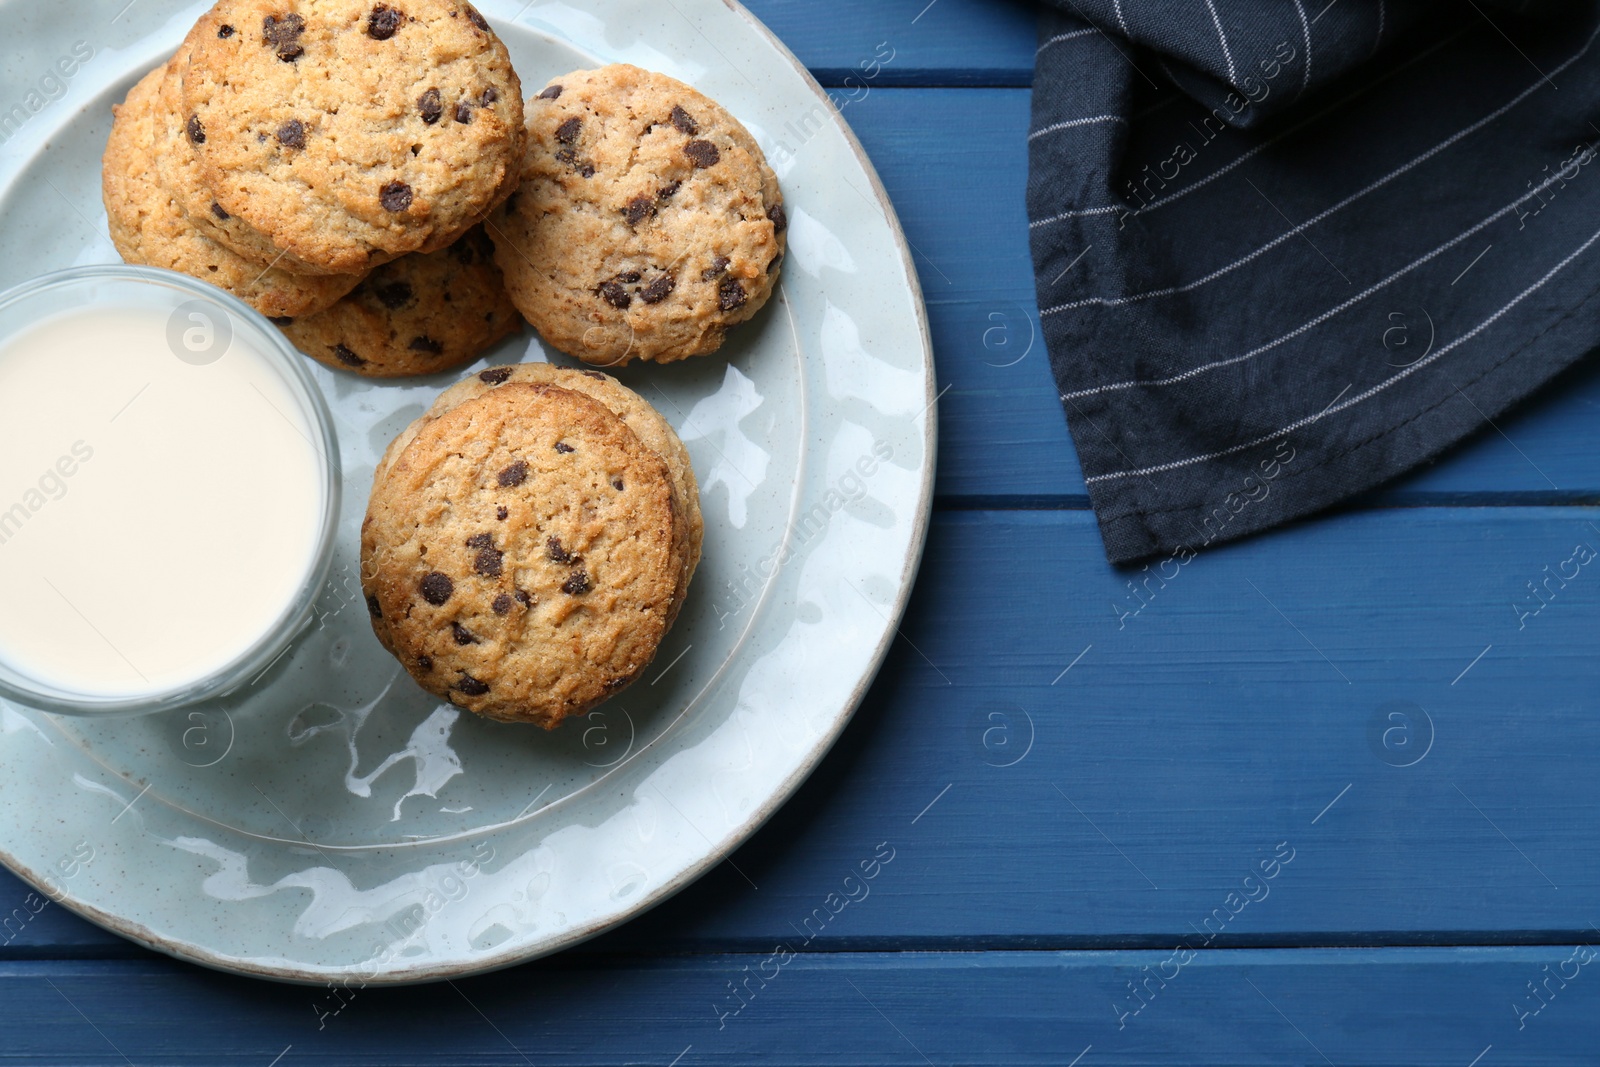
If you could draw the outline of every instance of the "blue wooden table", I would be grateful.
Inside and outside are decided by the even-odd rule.
[[[835,92],[899,207],[927,296],[943,393],[937,506],[925,561],[900,642],[840,744],[785,809],[734,857],[748,881],[727,865],[641,920],[560,957],[452,985],[358,992],[334,1015],[313,990],[225,977],[146,953],[51,906],[32,916],[26,886],[0,875],[0,912],[14,910],[0,949],[0,1063],[149,1064],[1082,1064],[1546,1064],[1600,1060],[1600,722],[1600,568],[1551,581],[1580,545],[1600,546],[1600,366],[1593,359],[1442,463],[1330,516],[1201,556],[1161,581],[1107,567],[1039,339],[1022,206],[1034,12],[1004,0],[753,0],[753,8]],[[895,57],[873,80],[859,75],[883,43]],[[879,866],[863,891],[843,881],[864,860]]]

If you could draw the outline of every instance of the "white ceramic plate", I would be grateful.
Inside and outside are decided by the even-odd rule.
[[[397,983],[465,975],[545,955],[612,927],[668,897],[728,855],[792,793],[840,733],[887,650],[910,590],[928,523],[935,452],[933,366],[921,296],[893,210],[853,137],[795,58],[745,11],[722,0],[483,1],[530,92],[569,69],[625,60],[688,81],[726,105],[760,140],[782,181],[792,228],[780,294],[715,357],[622,373],[676,425],[691,450],[706,509],[705,558],[682,615],[650,671],[617,699],[554,733],[478,721],[415,688],[371,636],[356,579],[357,530],[380,451],[454,376],[383,385],[317,367],[315,371],[336,417],[346,481],[339,549],[315,625],[258,686],[215,707],[129,720],[66,719],[0,705],[0,860],[66,906],[139,943],[202,964],[286,980]],[[0,288],[67,265],[115,261],[99,199],[100,158],[116,100],[172,51],[206,5],[144,0],[3,1],[8,46],[0,105]],[[475,366],[548,357],[530,331]],[[248,581],[251,560],[243,559],[222,581]]]

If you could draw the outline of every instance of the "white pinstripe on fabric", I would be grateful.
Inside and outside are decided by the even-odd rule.
[[[1128,120],[1124,116],[1114,115],[1101,115],[1070,120],[1052,124],[1029,134],[1029,142],[1050,133],[1066,129],[1104,123],[1119,124],[1127,124]]]
[[[1372,51],[1368,55],[1375,55],[1381,46],[1385,29],[1385,0],[1378,0],[1377,9],[1377,29]]]
[[[1036,229],[1075,217],[1122,213],[1137,217],[1166,206],[1211,183],[1273,145],[1297,133],[1348,103],[1464,36],[1467,31],[1463,29],[1450,37],[1433,45],[1366,84],[1251,149],[1217,170],[1176,191],[1137,208],[1124,204],[1071,210],[1031,222],[1030,229]]]
[[[1364,402],[1441,358],[1449,352],[1474,338],[1522,301],[1542,287],[1600,239],[1599,229],[1581,245],[1553,267],[1543,276],[1471,330],[1367,390],[1343,402],[1331,405],[1315,415],[1309,416],[1251,441],[1207,454],[1138,469],[1112,472],[1085,478],[1088,484],[1129,477],[1151,475],[1224,457],[1280,439],[1285,435]]]
[[[1036,57],[1053,45],[1069,40],[1098,33],[1097,28],[1090,27],[1053,36],[1041,44],[1036,50]]]
[[[1129,36],[1129,29],[1122,10],[1121,0],[1113,0],[1113,6],[1115,14],[1122,32],[1125,37]]]
[[[1054,306],[1040,312],[1042,317],[1085,306],[1117,307],[1152,298],[1193,291],[1239,268],[1425,162],[1444,150],[1503,116],[1548,82],[1542,75],[1526,89],[1490,114],[1453,134],[1441,142],[1328,208],[1235,261],[1204,276],[1182,285],[1119,297],[1091,297]],[[1579,52],[1552,70],[1551,75],[1559,73],[1583,56],[1600,36],[1598,28]]]
[[[1293,0],[1302,25],[1305,49],[1302,84],[1300,91],[1296,95],[1295,100],[1302,96],[1309,86],[1311,73],[1312,57],[1311,29],[1302,0]]]
[[[1560,175],[1553,175],[1539,185],[1469,228],[1360,292],[1290,331],[1241,355],[1213,361],[1162,379],[1138,379],[1106,384],[1061,394],[1063,401],[1139,387],[1163,387],[1189,380],[1210,371],[1248,361],[1301,335],[1342,313],[1515,211],[1560,180]]]
[[[1205,0],[1205,2],[1218,35],[1227,70],[1229,84],[1237,84],[1237,75],[1228,40],[1213,0]]]

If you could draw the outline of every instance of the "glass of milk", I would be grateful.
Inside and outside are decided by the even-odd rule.
[[[223,695],[263,672],[304,628],[328,570],[339,503],[339,454],[329,411],[301,356],[262,315],[222,291],[173,272],[120,265],[81,268],[41,277],[0,295],[0,697],[42,710],[74,714],[135,714],[167,710]]]

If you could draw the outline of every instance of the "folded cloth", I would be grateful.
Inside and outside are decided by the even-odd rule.
[[[1053,370],[1110,560],[1121,563],[1167,553],[1179,557],[1317,511],[1414,468],[1491,421],[1600,342],[1600,3],[1528,4],[1526,13],[1480,0],[1461,5],[1349,0],[1046,0],[1035,78],[1027,197],[1039,308]]]

